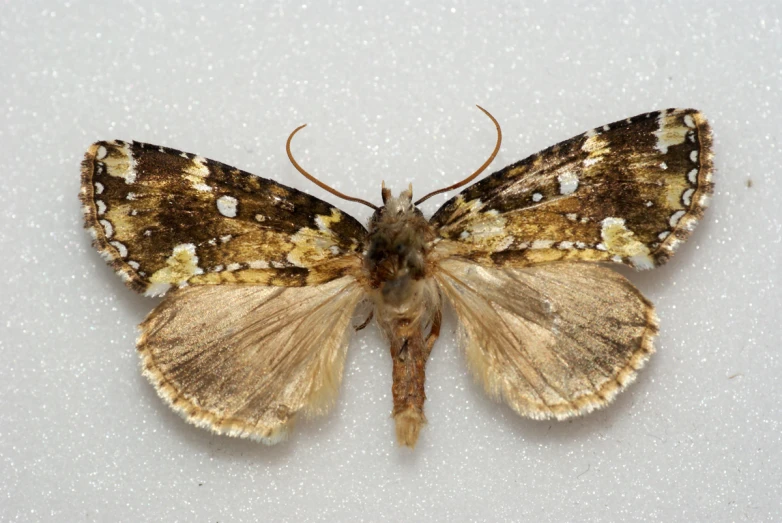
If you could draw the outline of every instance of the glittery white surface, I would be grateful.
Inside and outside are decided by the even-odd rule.
[[[782,8],[778,2],[580,2],[578,8],[556,3],[522,2],[247,2],[228,8],[215,3],[4,2],[0,19],[0,159],[1,330],[0,339],[0,521],[258,521],[291,520],[782,521],[782,348],[782,183]],[[495,130],[473,104],[482,104],[500,120],[506,136],[495,169],[600,124],[670,106],[701,108],[710,119],[715,133],[716,192],[712,205],[693,236],[666,267],[630,277],[657,306],[661,322],[658,351],[636,382],[609,408],[570,422],[527,421],[488,399],[470,377],[454,341],[455,319],[449,315],[428,367],[428,424],[414,453],[395,446],[391,419],[390,360],[376,328],[366,330],[352,342],[338,407],[325,418],[299,423],[293,439],[274,448],[214,435],[186,424],[162,403],[140,373],[134,346],[137,324],[156,302],[128,291],[89,245],[77,202],[79,162],[88,145],[98,139],[136,139],[197,153],[312,192],[367,220],[368,208],[337,201],[296,174],[284,155],[284,139],[299,123],[310,123],[293,144],[301,164],[340,190],[378,202],[381,179],[397,191],[412,181],[417,195],[454,182],[481,164],[493,145]],[[446,197],[439,195],[424,206],[430,214]]]

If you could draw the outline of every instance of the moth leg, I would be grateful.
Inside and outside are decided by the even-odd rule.
[[[426,338],[425,343],[424,350],[425,358],[428,358],[434,345],[440,334],[441,325],[442,319],[442,310],[438,308],[438,310],[434,313],[431,326],[430,331]]]
[[[374,314],[374,310],[370,310],[370,311],[366,319],[359,325],[354,327],[355,331],[357,332],[366,328],[369,323],[373,318]]]

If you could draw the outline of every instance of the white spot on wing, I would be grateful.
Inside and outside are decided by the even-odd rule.
[[[104,159],[107,155],[107,150],[105,146],[102,145],[98,147],[96,154],[96,159],[100,160]]]
[[[95,187],[95,193],[99,195],[103,193],[104,189],[104,187],[101,183],[97,182],[96,181],[94,185]]]
[[[690,183],[695,184],[697,180],[698,169],[692,169],[688,174],[687,176]]]
[[[96,200],[96,204],[97,210],[98,215],[102,215],[106,212],[106,207],[105,203],[101,200]]]
[[[531,246],[532,249],[546,249],[551,248],[555,241],[551,240],[534,240]]]
[[[671,215],[670,220],[669,218],[669,223],[671,227],[675,227],[678,223],[681,218],[685,213],[685,211],[683,210],[679,210]]]
[[[127,257],[128,253],[127,249],[125,245],[118,241],[112,241],[111,244],[113,246],[117,249],[120,258],[124,258]]]
[[[698,152],[697,150],[693,150],[690,155],[690,159],[692,162],[697,163],[698,159]]]
[[[217,199],[216,203],[218,211],[224,216],[231,218],[235,217],[237,214],[237,206],[238,202],[236,198],[231,196],[225,195]]]
[[[111,223],[107,220],[100,220],[100,222],[99,222],[102,226],[104,230],[105,236],[107,238],[111,238],[113,234],[113,227]]]
[[[645,254],[630,256],[629,259],[633,266],[638,269],[645,270],[653,269],[654,265],[652,258],[649,255]]]
[[[686,114],[683,120],[686,126],[691,128],[695,128],[695,124],[691,115],[687,115]]]
[[[611,217],[606,217],[602,222],[603,230],[613,226],[620,226],[624,227],[625,221],[623,218]]]
[[[226,266],[226,270],[230,272],[236,271],[240,269],[241,267],[242,266],[238,263],[231,263]]]
[[[532,196],[533,201],[535,202],[539,202],[542,200],[543,196],[541,193],[535,192]]]
[[[145,296],[150,297],[161,296],[165,294],[170,288],[171,284],[164,282],[151,283],[145,292]]]
[[[682,200],[685,206],[690,206],[691,201],[691,197],[694,191],[694,189],[693,188],[689,188],[683,193]]]
[[[579,178],[577,174],[571,171],[566,171],[558,176],[558,180],[560,184],[560,194],[564,195],[568,195],[573,193],[577,190],[579,183]]]

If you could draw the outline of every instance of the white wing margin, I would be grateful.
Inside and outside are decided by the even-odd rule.
[[[189,422],[230,436],[249,437],[271,445],[285,438],[297,412],[312,415],[325,413],[334,401],[342,376],[353,311],[364,294],[353,277],[344,277],[321,285],[298,287],[274,287],[251,285],[210,285],[186,287],[167,296],[142,324],[138,345],[145,374],[162,397]]]
[[[563,419],[592,411],[609,403],[615,395],[630,383],[653,351],[652,341],[657,332],[657,319],[652,305],[621,275],[607,268],[587,263],[554,263],[518,269],[489,268],[464,260],[454,258],[442,261],[436,277],[444,293],[454,306],[462,328],[463,340],[469,367],[493,398],[503,400],[520,415],[538,419],[551,418]]]

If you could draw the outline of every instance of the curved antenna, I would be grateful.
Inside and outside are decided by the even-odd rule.
[[[362,199],[349,196],[342,193],[332,188],[319,180],[304,170],[294,158],[291,149],[291,142],[295,134],[308,125],[304,124],[295,129],[289,136],[286,143],[286,151],[289,159],[293,166],[305,177],[323,189],[342,199],[363,204],[377,211],[378,207],[371,203]]]
[[[437,190],[426,195],[415,202],[416,206],[433,196],[458,188],[468,183],[481,174],[491,163],[495,158],[499,151],[502,140],[502,134],[500,125],[496,119],[485,109],[479,105],[475,106],[489,117],[496,127],[497,133],[497,139],[495,147],[489,158],[473,173],[469,176],[461,181],[453,185]]]

